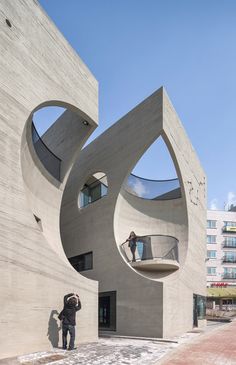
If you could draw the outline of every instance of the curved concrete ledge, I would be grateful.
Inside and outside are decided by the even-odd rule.
[[[160,259],[156,258],[158,259],[153,259],[141,261],[132,262],[128,263],[134,268],[137,270],[148,271],[169,271],[178,270],[180,266],[178,262],[176,260],[172,260]]]

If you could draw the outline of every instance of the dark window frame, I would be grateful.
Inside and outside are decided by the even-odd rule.
[[[93,251],[90,251],[83,254],[78,255],[68,258],[69,261],[76,271],[81,272],[94,269],[93,268]],[[90,261],[91,265],[86,266],[86,256],[90,256]]]

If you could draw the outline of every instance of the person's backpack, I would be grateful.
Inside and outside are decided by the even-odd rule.
[[[62,310],[58,316],[59,320],[63,320],[65,316],[64,315],[64,310]]]

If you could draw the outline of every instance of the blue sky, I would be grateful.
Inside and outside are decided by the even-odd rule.
[[[204,168],[208,178],[208,205],[213,208],[224,209],[224,203],[236,202],[236,170],[235,166],[236,154],[235,140],[236,132],[236,0],[88,0],[40,0],[39,2],[65,37],[90,69],[99,82],[99,126],[94,133],[93,138],[101,133],[140,102],[161,86],[164,85],[175,107]],[[146,160],[146,166],[142,165],[138,175],[153,178],[160,178],[160,171],[153,146],[153,153]],[[162,175],[170,178],[169,162],[161,164]],[[153,166],[158,166],[156,170]],[[154,170],[157,175],[153,175]]]

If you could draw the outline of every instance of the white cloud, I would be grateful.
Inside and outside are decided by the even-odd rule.
[[[236,194],[234,192],[230,191],[231,192],[228,192],[226,205],[226,209],[228,209],[232,206],[230,205],[236,205]]]
[[[219,209],[218,206],[218,199],[215,198],[211,200],[210,205],[210,210],[218,210]]]
[[[140,197],[144,197],[148,192],[148,191],[145,186],[140,180],[136,180],[132,185],[132,187],[135,193]]]

